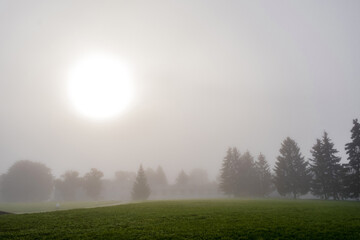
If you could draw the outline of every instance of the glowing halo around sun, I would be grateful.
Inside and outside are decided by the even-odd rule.
[[[127,108],[133,99],[134,91],[133,85],[129,69],[125,64],[115,57],[108,55],[98,54],[89,56],[80,60],[70,69],[68,79],[68,93],[72,104],[79,113],[89,118],[97,120],[106,119],[117,116]]]

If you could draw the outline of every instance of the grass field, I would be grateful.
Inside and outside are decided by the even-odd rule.
[[[360,202],[353,202],[296,200],[298,201],[281,200],[186,200],[184,201],[161,201],[127,204],[117,206],[29,214],[13,215],[0,215],[0,239],[360,239]]]

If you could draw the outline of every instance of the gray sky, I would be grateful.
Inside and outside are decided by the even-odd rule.
[[[107,177],[112,177],[115,170],[136,170],[141,162],[145,168],[161,165],[168,174],[175,175],[182,169],[205,168],[212,179],[217,175],[227,147],[236,146],[242,152],[249,150],[254,155],[263,152],[273,167],[282,140],[288,136],[295,139],[306,157],[310,156],[309,150],[325,129],[344,158],[344,143],[349,141],[353,118],[360,118],[360,1],[173,1],[34,1],[0,0],[0,174],[5,172],[17,160],[26,159],[43,162],[58,175],[69,169],[79,170],[82,174],[94,166],[104,171]],[[101,52],[114,54],[130,65],[133,71],[136,95],[132,106],[115,119],[100,121],[93,121],[77,114],[69,102],[65,85],[68,71],[80,57],[93,52]]]

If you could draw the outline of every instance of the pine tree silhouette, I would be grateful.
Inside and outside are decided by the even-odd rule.
[[[135,182],[134,183],[132,193],[132,200],[136,201],[147,200],[151,193],[150,188],[147,182],[146,176],[144,171],[142,165],[140,165]]]

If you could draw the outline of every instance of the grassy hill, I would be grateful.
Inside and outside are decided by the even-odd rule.
[[[286,200],[186,200],[184,201],[161,201],[127,204],[117,206],[39,213],[15,215],[0,215],[0,239],[360,239],[360,202],[320,201],[300,200],[296,201]]]

